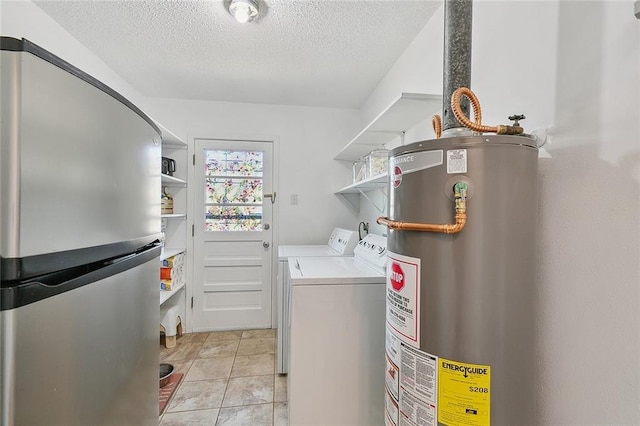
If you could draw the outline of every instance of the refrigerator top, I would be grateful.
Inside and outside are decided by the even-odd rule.
[[[161,148],[159,127],[133,104],[104,84],[29,41],[2,37],[0,43],[3,70],[1,77],[3,90],[0,112],[2,124],[0,169],[2,173],[0,184],[0,235],[0,258],[22,267],[33,259],[61,259],[54,254],[62,252],[71,253],[96,247],[107,247],[157,235],[160,231]],[[42,270],[42,263],[37,263],[37,269]]]
[[[37,45],[24,38],[20,39],[4,36],[0,36],[0,50],[5,51],[30,53],[75,76],[90,84],[109,95],[129,108],[142,118],[162,137],[162,133],[159,127],[150,117],[123,96],[105,84],[66,61]]]

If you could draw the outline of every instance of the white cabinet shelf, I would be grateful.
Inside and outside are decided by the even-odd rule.
[[[334,158],[343,161],[355,161],[366,155],[373,150],[391,141],[416,125],[429,118],[434,114],[439,113],[442,106],[442,96],[430,94],[410,93],[402,93],[344,147]],[[381,214],[385,214],[388,188],[388,174],[383,174],[345,187],[335,192],[345,200],[352,209],[359,213],[361,196],[373,205]],[[373,190],[380,190],[383,195],[383,205],[374,202],[366,193]]]
[[[163,219],[186,219],[186,214],[175,213],[173,214],[162,214],[161,217]]]
[[[186,187],[188,183],[184,180],[179,178],[164,174],[162,174],[161,177],[161,181],[163,186],[181,186]]]
[[[183,141],[177,136],[173,133],[167,129],[161,124],[156,122],[161,131],[162,135],[162,145],[163,149],[167,148],[174,149],[187,149],[187,144]]]
[[[175,288],[169,291],[164,290],[160,289],[160,305],[161,305],[187,285],[183,282],[175,287]],[[185,248],[171,248],[163,247],[160,258],[161,261],[167,259],[171,257],[185,252]]]
[[[438,95],[414,93],[401,93],[401,95],[397,98],[357,135],[335,156],[335,160],[354,161],[364,156],[374,149],[392,140],[434,114],[439,113],[442,105],[442,96]]]
[[[182,283],[175,288],[169,291],[164,290],[160,290],[160,306],[164,303],[170,298],[184,288],[186,284]]]
[[[385,188],[388,183],[388,175],[389,174],[385,173],[362,181],[361,181],[343,188],[341,190],[334,192],[337,194],[349,194],[358,193],[375,189],[381,189]]]
[[[356,183],[343,188],[334,194],[341,196],[355,212],[359,212],[360,206],[360,196],[362,195],[381,214],[385,214],[386,207],[388,179],[388,175],[385,173]],[[379,190],[383,196],[383,200],[382,204],[377,203],[369,197],[368,192],[373,190]]]
[[[181,253],[185,252],[185,248],[171,248],[163,247],[161,253],[160,259],[161,261],[169,258]]]

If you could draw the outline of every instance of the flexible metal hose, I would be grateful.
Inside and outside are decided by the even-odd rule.
[[[480,104],[475,94],[468,88],[464,87],[460,87],[452,93],[451,104],[452,110],[456,118],[461,124],[477,133],[493,133],[505,135],[517,135],[523,133],[523,128],[519,126],[517,121],[511,126],[506,125],[486,126],[481,124],[481,111]],[[461,108],[460,103],[462,95],[470,100],[474,113],[475,123],[471,122],[464,113]],[[509,118],[515,120],[524,118],[524,116],[516,116]]]
[[[466,127],[478,133],[498,133],[498,128],[494,126],[485,126],[481,124],[481,109],[479,101],[474,93],[469,88],[461,87],[456,89],[452,95],[451,102],[452,111],[459,122]],[[460,106],[462,96],[466,97],[471,103],[474,113],[475,123],[471,122],[465,115]]]
[[[442,131],[442,123],[440,115],[437,114],[432,116],[432,126],[435,134],[438,139],[441,137]]]

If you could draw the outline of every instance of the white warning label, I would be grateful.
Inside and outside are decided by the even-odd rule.
[[[385,357],[386,363],[386,367],[385,384],[388,390],[391,394],[397,401],[399,398],[399,370],[397,365],[392,362],[388,356]]]
[[[419,348],[419,316],[420,266],[421,259],[409,257],[390,252],[388,253],[387,276],[386,321],[400,339],[414,346]]]
[[[399,412],[398,404],[394,398],[388,393],[390,392],[385,392],[385,410],[386,416],[389,422],[395,426],[398,424],[398,420]]]
[[[410,392],[401,392],[400,409],[404,419],[409,420],[411,424],[429,426],[436,426],[436,407],[431,404],[426,404],[422,401],[416,398]]]
[[[395,365],[400,365],[401,357],[401,342],[399,338],[395,335],[391,329],[387,325],[386,329],[385,344],[387,355],[390,359]]]
[[[447,150],[447,174],[463,173],[467,173],[467,149],[458,149],[456,150]]]
[[[400,384],[402,388],[413,393],[430,404],[436,404],[437,394],[436,378],[437,370],[437,357],[431,355],[411,347],[402,343],[401,362],[401,370]]]

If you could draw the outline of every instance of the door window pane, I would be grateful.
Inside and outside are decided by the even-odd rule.
[[[228,179],[222,178],[206,178],[207,192],[207,203],[225,204],[229,203],[262,204],[262,179],[244,179],[232,178]]]
[[[207,206],[205,216],[205,231],[262,231],[262,206]]]
[[[206,164],[205,174],[208,176],[249,176],[262,177],[263,173],[263,152],[257,151],[240,151],[218,150],[208,150],[206,153],[205,165]]]
[[[264,153],[260,151],[218,150],[205,150],[205,231],[262,231],[263,171],[263,163]]]

